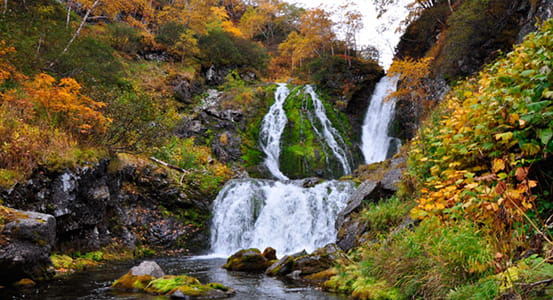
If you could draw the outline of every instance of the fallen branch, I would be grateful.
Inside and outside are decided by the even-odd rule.
[[[168,163],[160,160],[154,157],[149,157],[149,159],[155,162],[167,167],[181,172],[186,174],[190,172],[189,171],[174,165]]]
[[[526,284],[520,283],[518,285],[526,287],[530,287],[531,288],[540,285],[545,284],[547,285],[552,283],[553,282],[553,278],[549,278],[551,279],[548,279],[532,283],[531,283]]]

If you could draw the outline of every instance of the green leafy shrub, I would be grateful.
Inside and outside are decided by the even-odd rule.
[[[199,46],[202,50],[201,59],[203,67],[210,67],[211,65],[222,66],[248,67],[259,71],[264,72],[268,64],[269,58],[265,48],[253,42],[233,35],[222,30],[211,30],[207,36],[204,36],[199,39]]]
[[[180,139],[176,137],[171,137],[166,144],[153,153],[153,156],[166,162],[179,167],[185,170],[185,174],[178,174],[180,178],[175,178],[188,186],[192,186],[196,188],[201,192],[206,194],[213,195],[217,192],[224,182],[231,178],[232,174],[230,168],[211,157],[211,151],[207,146],[194,145],[194,138]]]
[[[540,184],[532,177],[532,170],[540,169],[547,174],[543,167],[548,165],[546,157],[553,149],[552,129],[553,123],[553,95],[551,91],[553,44],[550,33],[553,29],[553,21],[547,21],[539,33],[529,35],[527,39],[505,58],[488,67],[475,78],[470,79],[457,86],[449,95],[438,112],[420,131],[411,148],[409,160],[409,174],[416,178],[421,196],[418,200],[418,205],[412,212],[413,217],[422,218],[429,215],[441,215],[445,217],[468,218],[485,223],[495,230],[502,230],[503,226],[522,221],[524,212],[534,207],[540,198],[533,194],[533,189]],[[542,190],[551,189],[544,180]],[[509,216],[501,218],[496,217],[500,212]]]
[[[152,101],[151,97],[145,93],[135,90],[124,92],[117,96],[110,102],[106,108],[106,114],[112,118],[112,122],[106,134],[102,139],[104,144],[108,146],[112,151],[144,152],[148,149],[164,142],[168,137],[170,132],[176,124],[178,119],[177,114],[172,105],[168,103]]]

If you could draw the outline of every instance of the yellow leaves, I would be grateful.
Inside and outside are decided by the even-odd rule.
[[[495,135],[495,139],[499,141],[500,139],[503,142],[509,142],[513,137],[513,133],[511,132],[505,132],[503,133],[499,133]]]
[[[497,159],[497,158],[493,160],[492,165],[492,170],[495,174],[496,173],[505,169],[505,161],[502,159]]]
[[[522,153],[526,156],[533,156],[537,154],[542,150],[540,146],[532,143],[526,143],[521,146]]]

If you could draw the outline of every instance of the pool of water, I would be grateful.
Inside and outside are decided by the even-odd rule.
[[[191,257],[187,258],[166,258],[154,259],[167,274],[187,274],[197,278],[203,283],[218,282],[236,289],[237,293],[232,299],[284,299],[288,300],[301,299],[316,299],[343,300],[348,298],[343,296],[326,293],[315,287],[296,282],[286,282],[260,274],[228,271],[220,267],[226,262],[221,258]],[[112,264],[93,270],[75,274],[63,280],[55,280],[41,285],[36,288],[25,291],[0,290],[0,299],[21,299],[42,300],[46,299],[59,300],[75,299],[86,300],[118,300],[127,299],[164,300],[168,297],[131,293],[115,292],[109,288],[112,282],[127,272],[133,266],[140,262],[125,262]]]

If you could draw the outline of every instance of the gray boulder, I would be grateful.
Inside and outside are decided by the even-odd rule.
[[[165,276],[165,273],[157,263],[153,261],[143,261],[140,265],[133,267],[130,271],[131,275],[135,276],[148,275],[153,277],[158,278]]]
[[[56,229],[56,222],[54,216],[40,213],[16,210],[12,210],[8,216],[8,222],[4,227],[0,235],[0,285],[15,282],[23,278],[30,278],[36,281],[51,278],[53,274],[51,267],[50,255],[55,241]]]

